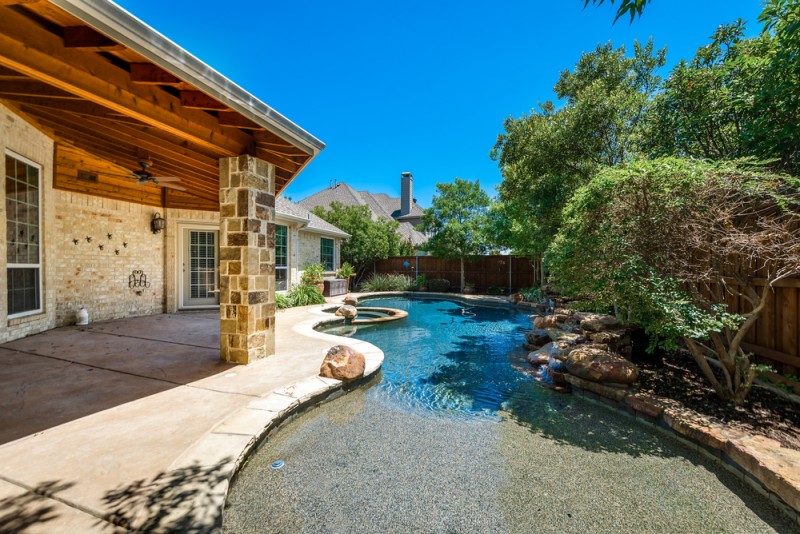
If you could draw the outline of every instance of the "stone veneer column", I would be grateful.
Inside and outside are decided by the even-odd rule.
[[[220,344],[222,361],[246,364],[274,353],[275,277],[274,166],[255,157],[245,155],[220,159]]]

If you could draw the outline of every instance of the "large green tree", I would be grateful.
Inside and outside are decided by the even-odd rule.
[[[558,110],[553,102],[546,102],[529,114],[517,119],[509,118],[504,123],[504,133],[499,136],[490,156],[496,160],[503,174],[503,180],[499,188],[501,206],[496,213],[511,219],[504,222],[503,245],[522,253],[536,255],[544,252],[560,226],[562,208],[576,189],[589,181],[601,166],[612,166],[630,160],[638,153],[642,128],[653,94],[661,81],[656,72],[665,63],[665,50],[655,50],[652,42],[642,45],[636,42],[633,56],[627,56],[625,47],[615,48],[609,43],[583,55],[572,71],[564,70],[554,88],[557,98],[565,102]]]
[[[648,152],[654,155],[676,155],[718,160],[748,157],[772,162],[773,167],[796,175],[800,167],[800,53],[800,29],[800,0],[774,0],[767,3],[760,19],[765,25],[763,33],[755,37],[745,38],[745,26],[741,20],[719,27],[709,44],[700,48],[691,60],[680,62],[671,72],[653,106],[645,139]]]
[[[668,158],[603,169],[591,182],[577,191],[565,210],[564,224],[547,254],[554,282],[569,294],[586,300],[596,307],[614,307],[629,320],[642,323],[651,335],[672,349],[683,339],[719,397],[740,404],[747,395],[756,373],[750,355],[741,347],[745,337],[772,297],[774,282],[800,273],[800,180],[791,176],[761,172],[728,164],[715,164]],[[706,360],[707,355],[721,362],[722,380],[718,379]],[[729,309],[730,302],[744,303],[740,309]],[[758,271],[761,281],[751,275]]]
[[[431,206],[426,209],[422,218],[421,229],[432,234],[425,248],[434,256],[461,260],[461,280],[460,287],[463,292],[465,283],[464,276],[464,261],[467,257],[484,253],[491,244],[487,233],[488,223],[489,196],[480,186],[479,181],[472,181],[456,178],[453,183],[437,183],[437,192],[432,199]]]
[[[650,3],[651,0],[620,0],[615,20],[613,21],[615,22],[620,18],[627,14],[630,16],[631,23],[637,15],[641,16],[645,6]],[[587,6],[591,3],[598,5],[602,5],[605,0],[585,0],[585,6]],[[609,0],[611,4],[616,4],[615,0]]]
[[[336,226],[351,235],[342,243],[341,252],[341,259],[356,266],[357,274],[356,280],[360,279],[366,269],[372,266],[376,261],[408,252],[409,246],[402,241],[397,231],[398,223],[384,218],[373,220],[371,210],[366,206],[346,206],[338,202],[333,202],[328,209],[321,206],[315,207],[312,212],[326,221]]]

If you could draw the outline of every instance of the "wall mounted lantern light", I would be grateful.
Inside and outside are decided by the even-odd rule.
[[[157,234],[166,228],[166,220],[161,216],[159,212],[155,212],[153,216],[151,223],[151,228],[153,233]]]

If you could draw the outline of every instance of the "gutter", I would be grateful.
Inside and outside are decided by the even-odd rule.
[[[48,0],[54,5],[69,13],[110,38],[141,55],[151,62],[223,103],[244,116],[295,145],[314,157],[326,147],[324,143],[257,98],[121,7],[109,1],[75,0]]]

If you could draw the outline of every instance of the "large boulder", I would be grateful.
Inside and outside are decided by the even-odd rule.
[[[541,347],[545,345],[551,341],[546,331],[540,330],[533,330],[525,333],[525,337],[528,345],[534,346]]]
[[[597,344],[606,345],[610,351],[620,354],[629,359],[632,353],[632,341],[629,331],[625,330],[608,330],[610,331],[593,332],[589,332],[585,335],[594,343]]]
[[[343,317],[346,319],[353,319],[357,317],[358,311],[356,307],[351,305],[342,305],[335,313],[335,315]]]
[[[511,303],[516,305],[517,304],[521,302],[525,301],[525,296],[518,292],[510,295],[509,299]]]
[[[346,296],[343,301],[343,304],[346,305],[353,306],[357,306],[358,302],[358,298],[354,296]]]
[[[320,368],[319,376],[345,381],[353,380],[363,376],[365,369],[365,358],[363,354],[346,345],[338,345],[331,348],[326,355]]]
[[[637,366],[620,355],[595,346],[588,345],[572,350],[566,358],[564,362],[568,371],[572,374],[581,378],[595,382],[604,383],[631,384],[637,379],[639,371]]]
[[[548,363],[550,359],[553,347],[553,343],[549,343],[537,351],[530,352],[527,357],[528,360],[532,365],[537,366],[544,365]]]
[[[566,321],[569,320],[569,315],[559,314],[558,315],[532,316],[533,328],[539,330],[544,330],[562,327]]]
[[[590,314],[581,314],[580,322],[580,326],[583,330],[591,332],[600,332],[617,329],[623,324],[615,317],[610,315]]]

